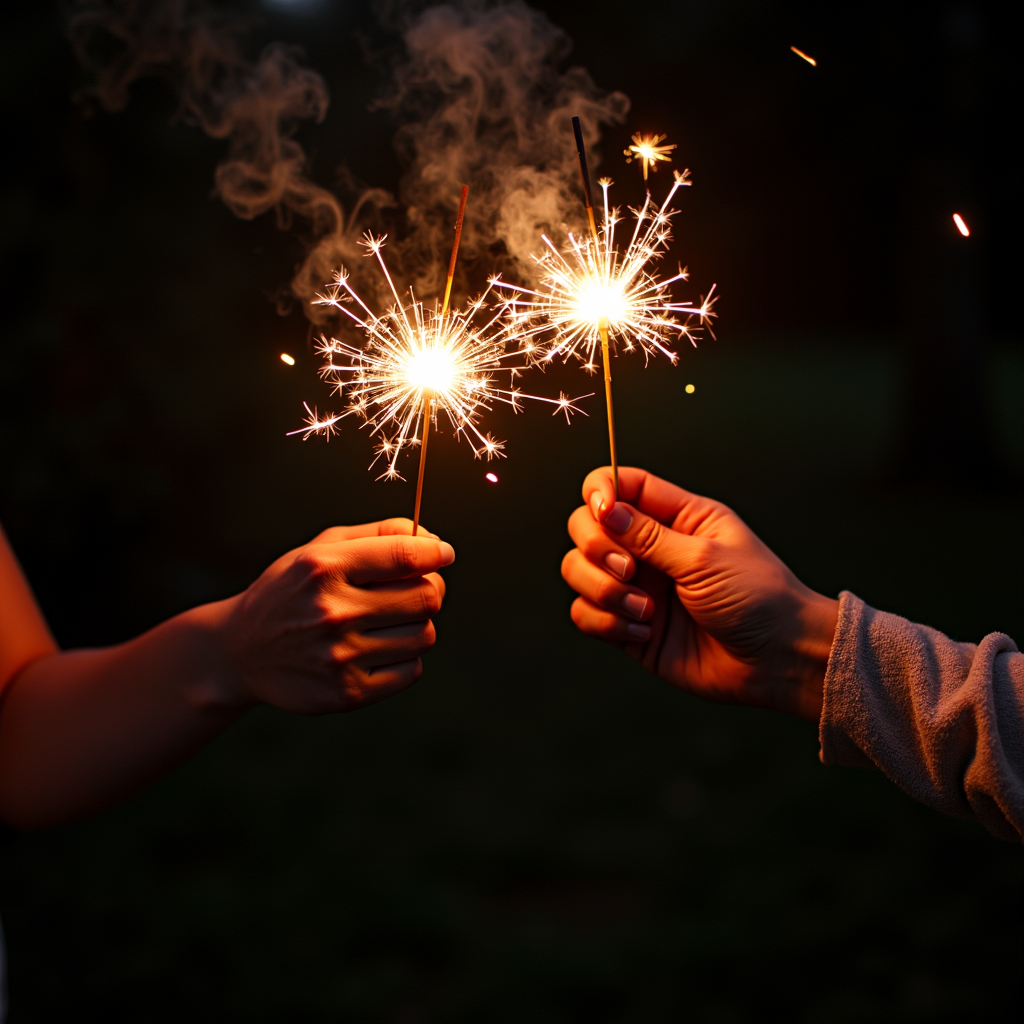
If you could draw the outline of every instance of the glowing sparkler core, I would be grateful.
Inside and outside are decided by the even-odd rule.
[[[410,293],[403,302],[382,258],[385,237],[366,236],[363,242],[368,255],[376,258],[393,296],[393,305],[382,315],[375,314],[353,288],[344,269],[316,302],[334,307],[351,319],[366,336],[365,347],[359,348],[337,338],[322,336],[318,348],[325,361],[320,372],[337,394],[349,397],[346,410],[321,416],[307,406],[306,425],[292,434],[332,436],[341,420],[356,414],[377,440],[371,467],[383,460],[387,466],[377,479],[404,479],[398,469],[398,458],[404,449],[420,445],[427,422],[437,428],[439,418],[446,417],[457,437],[469,439],[476,457],[503,457],[504,443],[481,431],[479,419],[499,401],[519,412],[522,398],[553,404],[555,414],[581,412],[564,393],[557,400],[522,393],[513,384],[515,377],[530,366],[523,353],[509,347],[509,337],[501,326],[501,310],[487,314],[490,287],[464,310],[428,309]],[[507,373],[508,384],[503,386],[498,377]]]
[[[610,327],[619,327],[628,315],[628,305],[622,281],[605,281],[595,277],[582,283],[581,291],[575,305],[576,318],[587,323],[600,330],[602,322]]]
[[[403,375],[408,385],[419,390],[431,392],[434,396],[443,395],[447,397],[460,370],[451,352],[442,346],[435,344],[431,347],[425,347],[402,358]]]
[[[632,136],[632,144],[623,151],[629,164],[634,158],[642,162],[643,178],[647,181],[649,169],[656,171],[658,162],[663,161],[667,162],[672,159],[667,155],[677,148],[677,144],[665,145],[659,145],[668,137],[664,135],[645,135],[638,133]]]
[[[679,188],[689,185],[688,172],[674,172],[674,184],[661,206],[655,206],[649,194],[641,208],[632,211],[636,222],[628,245],[621,251],[614,236],[621,217],[609,204],[610,179],[600,179],[603,196],[603,221],[597,240],[578,238],[569,232],[567,246],[560,250],[546,235],[542,237],[546,250],[532,257],[542,270],[541,284],[534,290],[496,280],[492,284],[507,293],[505,308],[511,331],[523,348],[533,347],[540,361],[551,361],[557,356],[579,358],[590,372],[597,369],[596,355],[603,329],[628,352],[640,347],[648,357],[660,353],[675,363],[679,355],[668,346],[684,337],[695,345],[698,334],[713,319],[714,289],[696,305],[672,300],[671,285],[688,279],[688,272],[681,267],[674,276],[662,279],[653,272],[652,263],[664,255],[671,240],[672,199]]]

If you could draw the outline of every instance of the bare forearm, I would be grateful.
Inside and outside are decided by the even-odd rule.
[[[122,645],[105,649],[52,653],[36,659],[9,685],[0,714],[0,816],[17,827],[41,827],[73,820],[105,808],[145,788],[211,740],[241,714],[241,709],[222,702],[220,634],[232,602],[221,602],[191,610]]]

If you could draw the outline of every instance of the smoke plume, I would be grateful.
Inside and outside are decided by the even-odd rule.
[[[529,253],[537,248],[541,230],[553,231],[581,212],[578,165],[570,123],[574,113],[581,117],[589,149],[597,145],[601,125],[623,120],[629,101],[622,93],[602,93],[584,68],[559,69],[571,45],[568,37],[539,12],[518,1],[492,3],[466,1],[429,7],[415,15],[398,15],[406,53],[392,68],[392,87],[379,103],[401,122],[394,144],[407,169],[399,189],[410,229],[401,246],[407,274],[418,273],[420,288],[438,286],[460,185],[471,185],[471,215],[467,218],[460,257],[468,262],[484,256],[490,266],[510,269],[522,279],[533,274]]]
[[[532,269],[529,258],[542,230],[557,230],[567,219],[576,220],[579,202],[574,144],[569,126],[572,114],[581,116],[589,148],[597,145],[602,124],[620,123],[629,107],[625,95],[600,91],[583,68],[560,69],[570,45],[567,35],[520,0],[460,0],[422,8],[401,0],[379,5],[385,27],[400,34],[403,48],[390,67],[390,84],[378,104],[400,123],[394,144],[406,168],[399,193],[404,216],[394,217],[389,255],[401,275],[426,296],[440,285],[460,185],[471,186],[471,205],[462,244],[463,263],[484,273],[503,268],[528,279]],[[325,322],[330,314],[310,301],[342,264],[361,276],[367,266],[357,241],[365,225],[395,204],[383,189],[365,188],[347,215],[337,196],[308,178],[305,153],[294,136],[302,121],[323,121],[330,101],[325,81],[303,63],[300,50],[278,42],[266,47],[255,61],[246,60],[243,46],[249,26],[243,19],[198,0],[77,0],[71,9],[67,32],[78,58],[96,77],[88,93],[109,112],[124,109],[132,82],[147,76],[163,76],[176,91],[180,118],[229,143],[227,155],[215,171],[216,192],[235,214],[248,220],[273,210],[282,228],[299,220],[311,244],[290,288],[312,322]]]

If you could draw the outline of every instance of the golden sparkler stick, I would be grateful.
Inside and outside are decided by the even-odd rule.
[[[607,320],[603,318],[599,325],[601,339],[610,452],[616,498],[619,492],[618,469],[615,434],[609,344],[609,332]],[[579,116],[573,116],[572,123],[576,141],[584,190],[584,198],[595,249],[595,262],[600,268],[600,244],[593,209],[592,194],[581,124]]]
[[[455,233],[448,271],[442,310],[442,318],[446,315],[449,305],[450,296],[462,231],[465,210],[467,202],[469,187],[465,185],[462,187],[455,229]]]
[[[417,536],[420,516],[427,450],[429,435],[430,416],[432,405],[432,395],[429,391],[424,394],[423,407],[423,423],[412,535]],[[455,228],[455,232],[449,265],[441,315],[442,320],[447,314],[461,236],[469,188],[465,184],[462,189]]]

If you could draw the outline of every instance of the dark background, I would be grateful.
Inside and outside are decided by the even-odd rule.
[[[9,945],[13,1022],[528,1022],[951,1021],[989,1019],[1019,1007],[1021,864],[1018,849],[916,804],[876,774],[820,767],[814,727],[767,713],[699,704],[573,631],[558,567],[583,474],[606,457],[600,405],[589,417],[569,427],[535,412],[489,424],[510,446],[496,486],[450,434],[432,446],[424,519],[459,550],[425,679],[411,692],[350,717],[307,720],[256,712],[146,796],[89,824],[0,840],[0,905]],[[675,253],[694,270],[694,296],[716,281],[723,295],[717,333],[676,367],[623,360],[615,366],[622,458],[733,504],[808,584],[830,595],[849,587],[869,602],[975,641],[993,629],[1024,637],[1020,481],[1024,447],[1017,295],[1020,218],[1010,138],[1017,117],[1012,25],[987,4],[609,3],[536,3],[575,38],[574,60],[634,101],[628,123],[605,136],[603,170],[637,186],[619,154],[633,130],[667,131],[696,183],[683,197]],[[302,398],[325,402],[300,313],[280,319],[272,303],[302,251],[272,220],[236,221],[210,192],[222,145],[173,120],[174,99],[160,82],[140,82],[125,113],[87,117],[70,97],[85,82],[63,37],[60,10],[39,3],[8,8],[1,37],[3,334],[0,357],[0,513],[62,646],[116,643],[193,604],[239,591],[274,557],[331,524],[409,513],[411,485],[373,483],[365,439],[347,430],[330,446],[283,436],[299,422]],[[342,161],[364,182],[394,187],[399,177],[387,115],[366,111],[385,81],[363,56],[393,46],[361,2],[266,8],[252,46],[276,37],[300,43],[332,86],[332,110],[323,125],[301,129],[314,177],[330,186]],[[547,385],[585,391],[587,380],[569,369]],[[969,240],[954,231],[954,209],[973,227]],[[819,59],[814,69],[788,50],[793,44]]]

